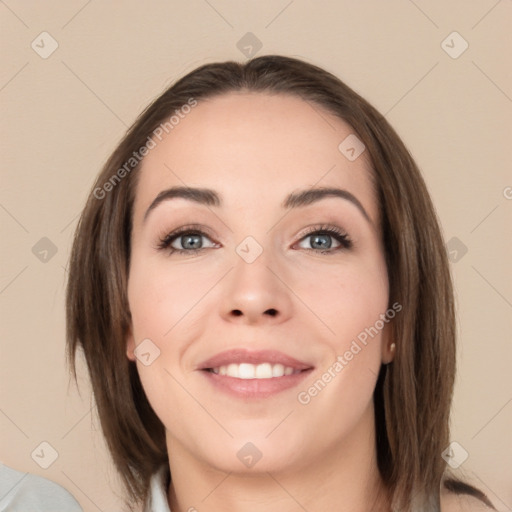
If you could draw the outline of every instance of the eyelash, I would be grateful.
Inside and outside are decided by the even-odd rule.
[[[346,250],[352,248],[353,244],[347,233],[335,226],[325,225],[320,225],[311,227],[300,239],[299,242],[308,237],[315,235],[328,235],[332,237],[340,243],[340,247],[328,250],[304,249],[311,252],[323,254],[332,254],[340,250]],[[196,254],[210,247],[205,247],[197,249],[177,249],[169,246],[178,238],[184,235],[200,235],[209,238],[211,237],[204,231],[202,227],[197,225],[188,225],[178,229],[160,239],[157,248],[160,250],[166,250],[172,253],[185,254]]]
[[[301,238],[300,241],[306,238],[315,234],[328,235],[332,237],[340,243],[340,247],[329,250],[325,250],[305,249],[306,250],[322,254],[332,254],[340,250],[352,248],[353,244],[351,239],[347,233],[336,226],[324,225],[319,226],[314,226],[304,233]]]

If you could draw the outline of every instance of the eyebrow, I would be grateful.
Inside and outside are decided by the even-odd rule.
[[[281,205],[282,208],[288,210],[303,207],[314,203],[328,197],[337,197],[348,201],[357,207],[368,222],[373,223],[367,212],[361,203],[353,194],[346,190],[332,187],[320,187],[290,193],[285,199]],[[222,206],[222,201],[219,194],[215,191],[211,189],[186,187],[177,186],[161,191],[156,197],[146,211],[143,220],[145,221],[152,210],[162,203],[177,198],[182,198],[200,204],[217,208]]]

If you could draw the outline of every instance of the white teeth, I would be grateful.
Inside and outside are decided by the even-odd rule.
[[[237,377],[238,379],[239,373],[239,365],[235,364],[231,364],[227,366],[226,375],[228,376]]]
[[[271,378],[273,374],[272,369],[272,365],[268,363],[262,363],[264,364],[259,364],[255,369],[255,377],[260,379],[264,379]]]
[[[243,379],[253,379],[255,376],[255,366],[251,364],[244,363],[239,365],[238,370],[238,378]]]
[[[276,364],[272,366],[272,376],[275,377],[279,377],[284,376],[285,367],[281,364]]]
[[[225,376],[238,378],[246,380],[251,379],[269,379],[275,377],[279,377],[291,375],[295,373],[300,373],[300,370],[295,370],[291,367],[286,367],[281,364],[276,364],[264,363],[256,365],[248,363],[235,364],[234,363],[227,365],[211,369],[214,373]]]

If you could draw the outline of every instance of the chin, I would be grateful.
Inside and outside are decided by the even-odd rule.
[[[244,475],[258,474],[268,472],[273,473],[286,471],[298,464],[297,458],[301,451],[300,445],[286,446],[278,438],[270,439],[263,436],[257,436],[237,437],[217,446],[212,450],[212,444],[204,446],[205,452],[201,458],[210,465],[223,472]]]

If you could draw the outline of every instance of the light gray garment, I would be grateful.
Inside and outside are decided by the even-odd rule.
[[[84,512],[78,503],[68,491],[56,483],[42,477],[18,471],[0,463],[0,512]]]

